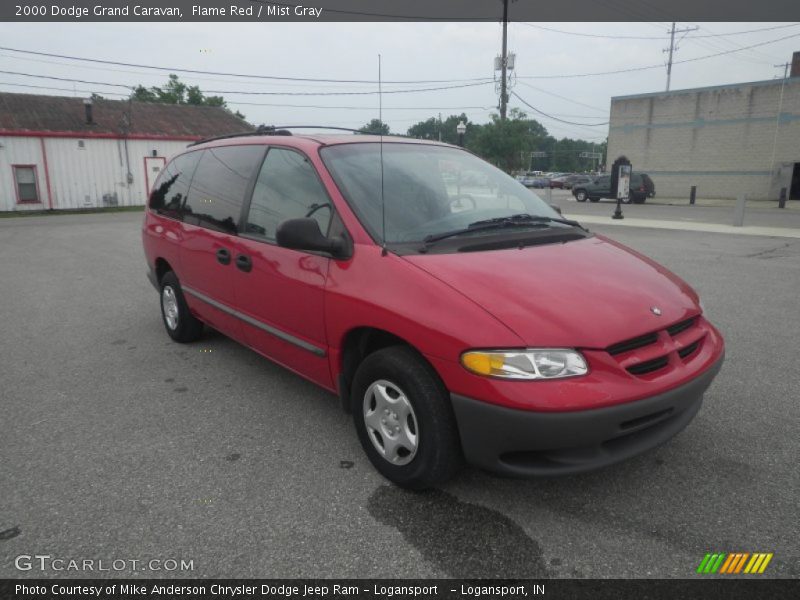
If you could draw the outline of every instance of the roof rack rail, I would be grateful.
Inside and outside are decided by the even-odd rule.
[[[333,126],[311,125],[291,125],[285,126],[261,125],[252,131],[236,133],[213,137],[190,143],[187,147],[193,146],[213,141],[249,136],[268,135],[291,136],[291,129],[315,129],[344,131],[354,133],[369,135],[371,133],[360,129],[356,129]],[[396,134],[387,134],[383,137],[390,137]]]
[[[272,135],[285,135],[292,136],[291,132],[282,127],[278,128],[274,126],[259,125],[255,130],[217,136],[196,141],[186,145],[189,147],[202,144],[213,141],[249,136]]]

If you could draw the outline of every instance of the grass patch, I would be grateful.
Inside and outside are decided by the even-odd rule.
[[[9,218],[39,216],[70,215],[105,213],[132,212],[142,212],[145,206],[120,206],[118,207],[94,208],[64,209],[55,210],[29,210],[0,212],[0,218]]]

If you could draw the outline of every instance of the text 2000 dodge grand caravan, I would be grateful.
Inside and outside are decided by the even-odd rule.
[[[269,134],[229,137],[191,146],[167,165],[154,185],[142,230],[150,278],[159,291],[165,331],[178,343],[197,340],[206,324],[341,397],[370,461],[384,476],[403,487],[422,488],[447,480],[463,462],[514,476],[570,474],[606,466],[661,444],[683,429],[700,409],[703,394],[722,365],[724,350],[721,334],[704,318],[697,295],[685,282],[648,258],[565,219],[517,181],[461,148],[415,140],[351,135],[293,135],[276,130]]]

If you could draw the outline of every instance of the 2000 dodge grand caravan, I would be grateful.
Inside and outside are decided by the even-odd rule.
[[[150,280],[159,290],[165,331],[178,343],[197,340],[206,324],[340,396],[346,410],[352,411],[359,440],[372,463],[384,476],[403,487],[422,488],[446,480],[464,459],[480,467],[516,476],[569,474],[608,465],[660,444],[684,428],[700,408],[703,394],[722,364],[724,340],[703,316],[697,295],[685,282],[649,259],[564,218],[518,182],[461,148],[416,140],[352,135],[294,135],[274,130],[271,135],[242,135],[196,144],[170,162],[156,181],[142,227]]]

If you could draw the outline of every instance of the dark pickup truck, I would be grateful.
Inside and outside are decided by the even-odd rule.
[[[611,179],[610,175],[603,175],[588,183],[578,184],[573,186],[572,193],[578,202],[584,202],[588,199],[592,202],[597,202],[602,198],[614,199],[611,189]],[[647,174],[635,172],[631,174],[630,189],[630,196],[629,200],[638,204],[644,203],[648,197],[655,197],[655,187],[653,181]]]

